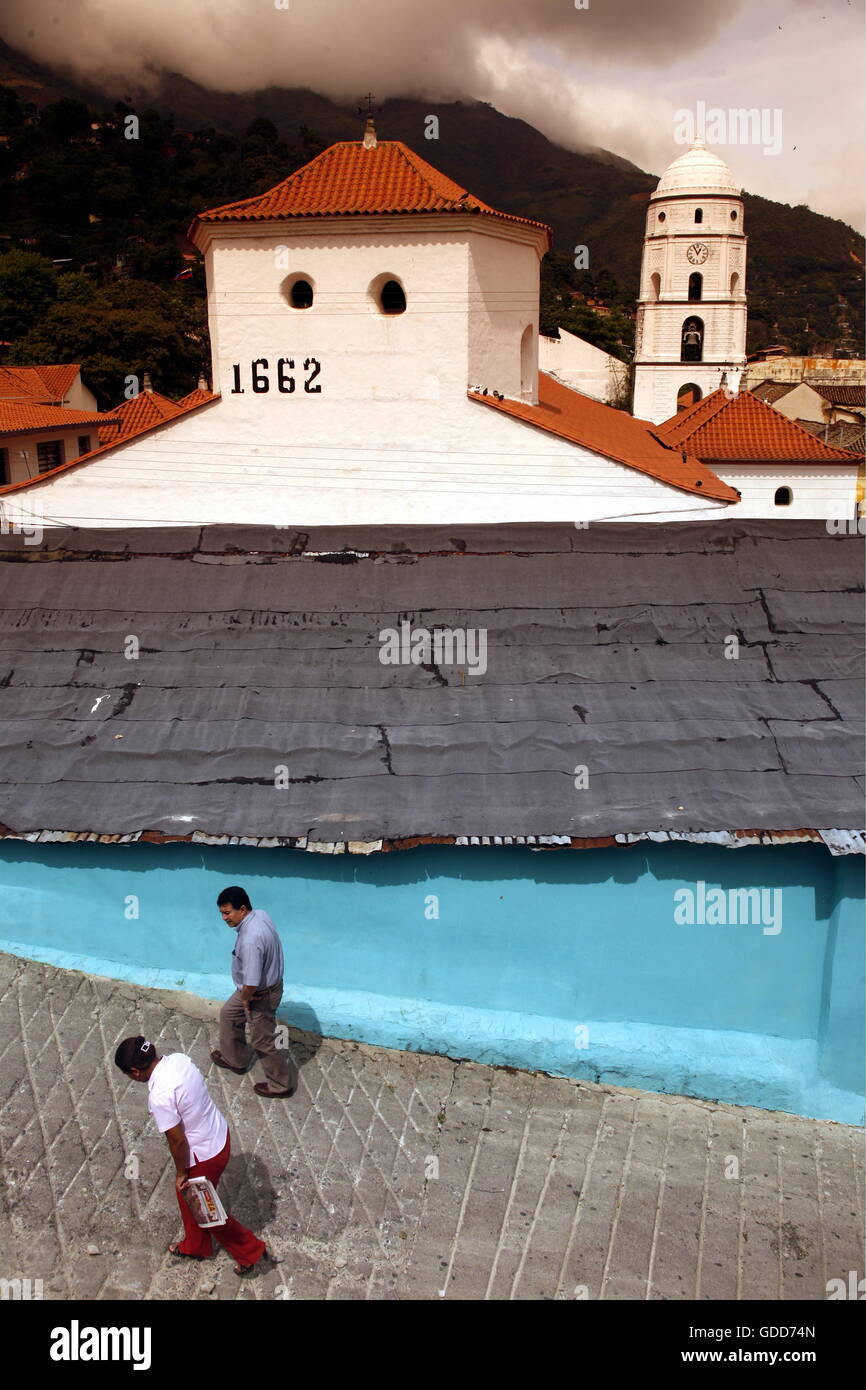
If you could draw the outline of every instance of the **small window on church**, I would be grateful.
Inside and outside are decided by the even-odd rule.
[[[382,310],[385,314],[399,314],[405,312],[407,306],[404,291],[398,281],[392,279],[387,281],[383,284],[380,294],[380,302]]]
[[[736,221],[738,216],[737,210],[732,210],[730,214],[731,221]]]
[[[312,307],[314,300],[314,287],[311,279],[302,274],[296,273],[287,277],[281,284],[281,292],[286,301],[292,308],[302,310]]]
[[[661,223],[665,222],[666,218],[666,215],[663,211],[658,213],[658,221]]]
[[[691,302],[699,302],[702,298],[702,290],[703,278],[701,272],[695,272],[690,275],[688,283],[688,300]]]
[[[293,284],[290,294],[290,300],[293,307],[299,309],[306,309],[312,306],[313,302],[313,289],[308,280],[300,279]]]
[[[700,207],[695,210],[694,223],[702,223],[703,217],[703,211]]]
[[[780,487],[775,492],[774,501],[776,506],[786,506],[791,504],[792,500],[792,491],[790,487]]]

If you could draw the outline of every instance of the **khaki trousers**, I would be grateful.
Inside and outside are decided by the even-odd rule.
[[[261,1062],[269,1088],[273,1091],[284,1091],[297,1086],[297,1069],[285,1053],[277,1048],[275,1035],[276,1029],[275,1012],[282,998],[283,984],[281,979],[271,987],[257,992],[250,1001],[250,1042],[246,1040],[245,1028],[247,1020],[240,989],[236,990],[220,1011],[220,1051],[227,1062],[233,1067],[246,1068],[256,1053]]]

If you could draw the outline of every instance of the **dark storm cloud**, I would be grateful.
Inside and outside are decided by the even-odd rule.
[[[272,84],[309,86],[337,99],[356,99],[358,85],[373,86],[379,98],[402,95],[472,96],[479,44],[491,39],[553,51],[550,60],[593,55],[602,61],[648,63],[697,50],[715,37],[745,0],[589,0],[589,8],[580,10],[572,0],[285,0],[257,0],[148,0],[144,3],[113,0],[6,0],[2,24],[5,41],[44,62],[66,65],[77,74],[99,79],[137,77],[165,68],[221,90],[244,90]]]

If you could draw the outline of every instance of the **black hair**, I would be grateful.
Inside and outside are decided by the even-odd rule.
[[[242,907],[251,910],[251,903],[245,890],[238,886],[230,886],[222,891],[217,898],[217,907],[229,905],[236,910]]]
[[[144,1071],[155,1059],[157,1054],[153,1042],[147,1040],[141,1035],[133,1037],[128,1037],[121,1042],[115,1053],[115,1065],[126,1074],[130,1074],[131,1068]]]

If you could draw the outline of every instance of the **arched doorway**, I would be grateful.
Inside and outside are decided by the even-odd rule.
[[[703,394],[701,389],[696,383],[685,383],[679,389],[677,396],[677,411],[678,413],[689,408],[694,404],[701,400]]]

